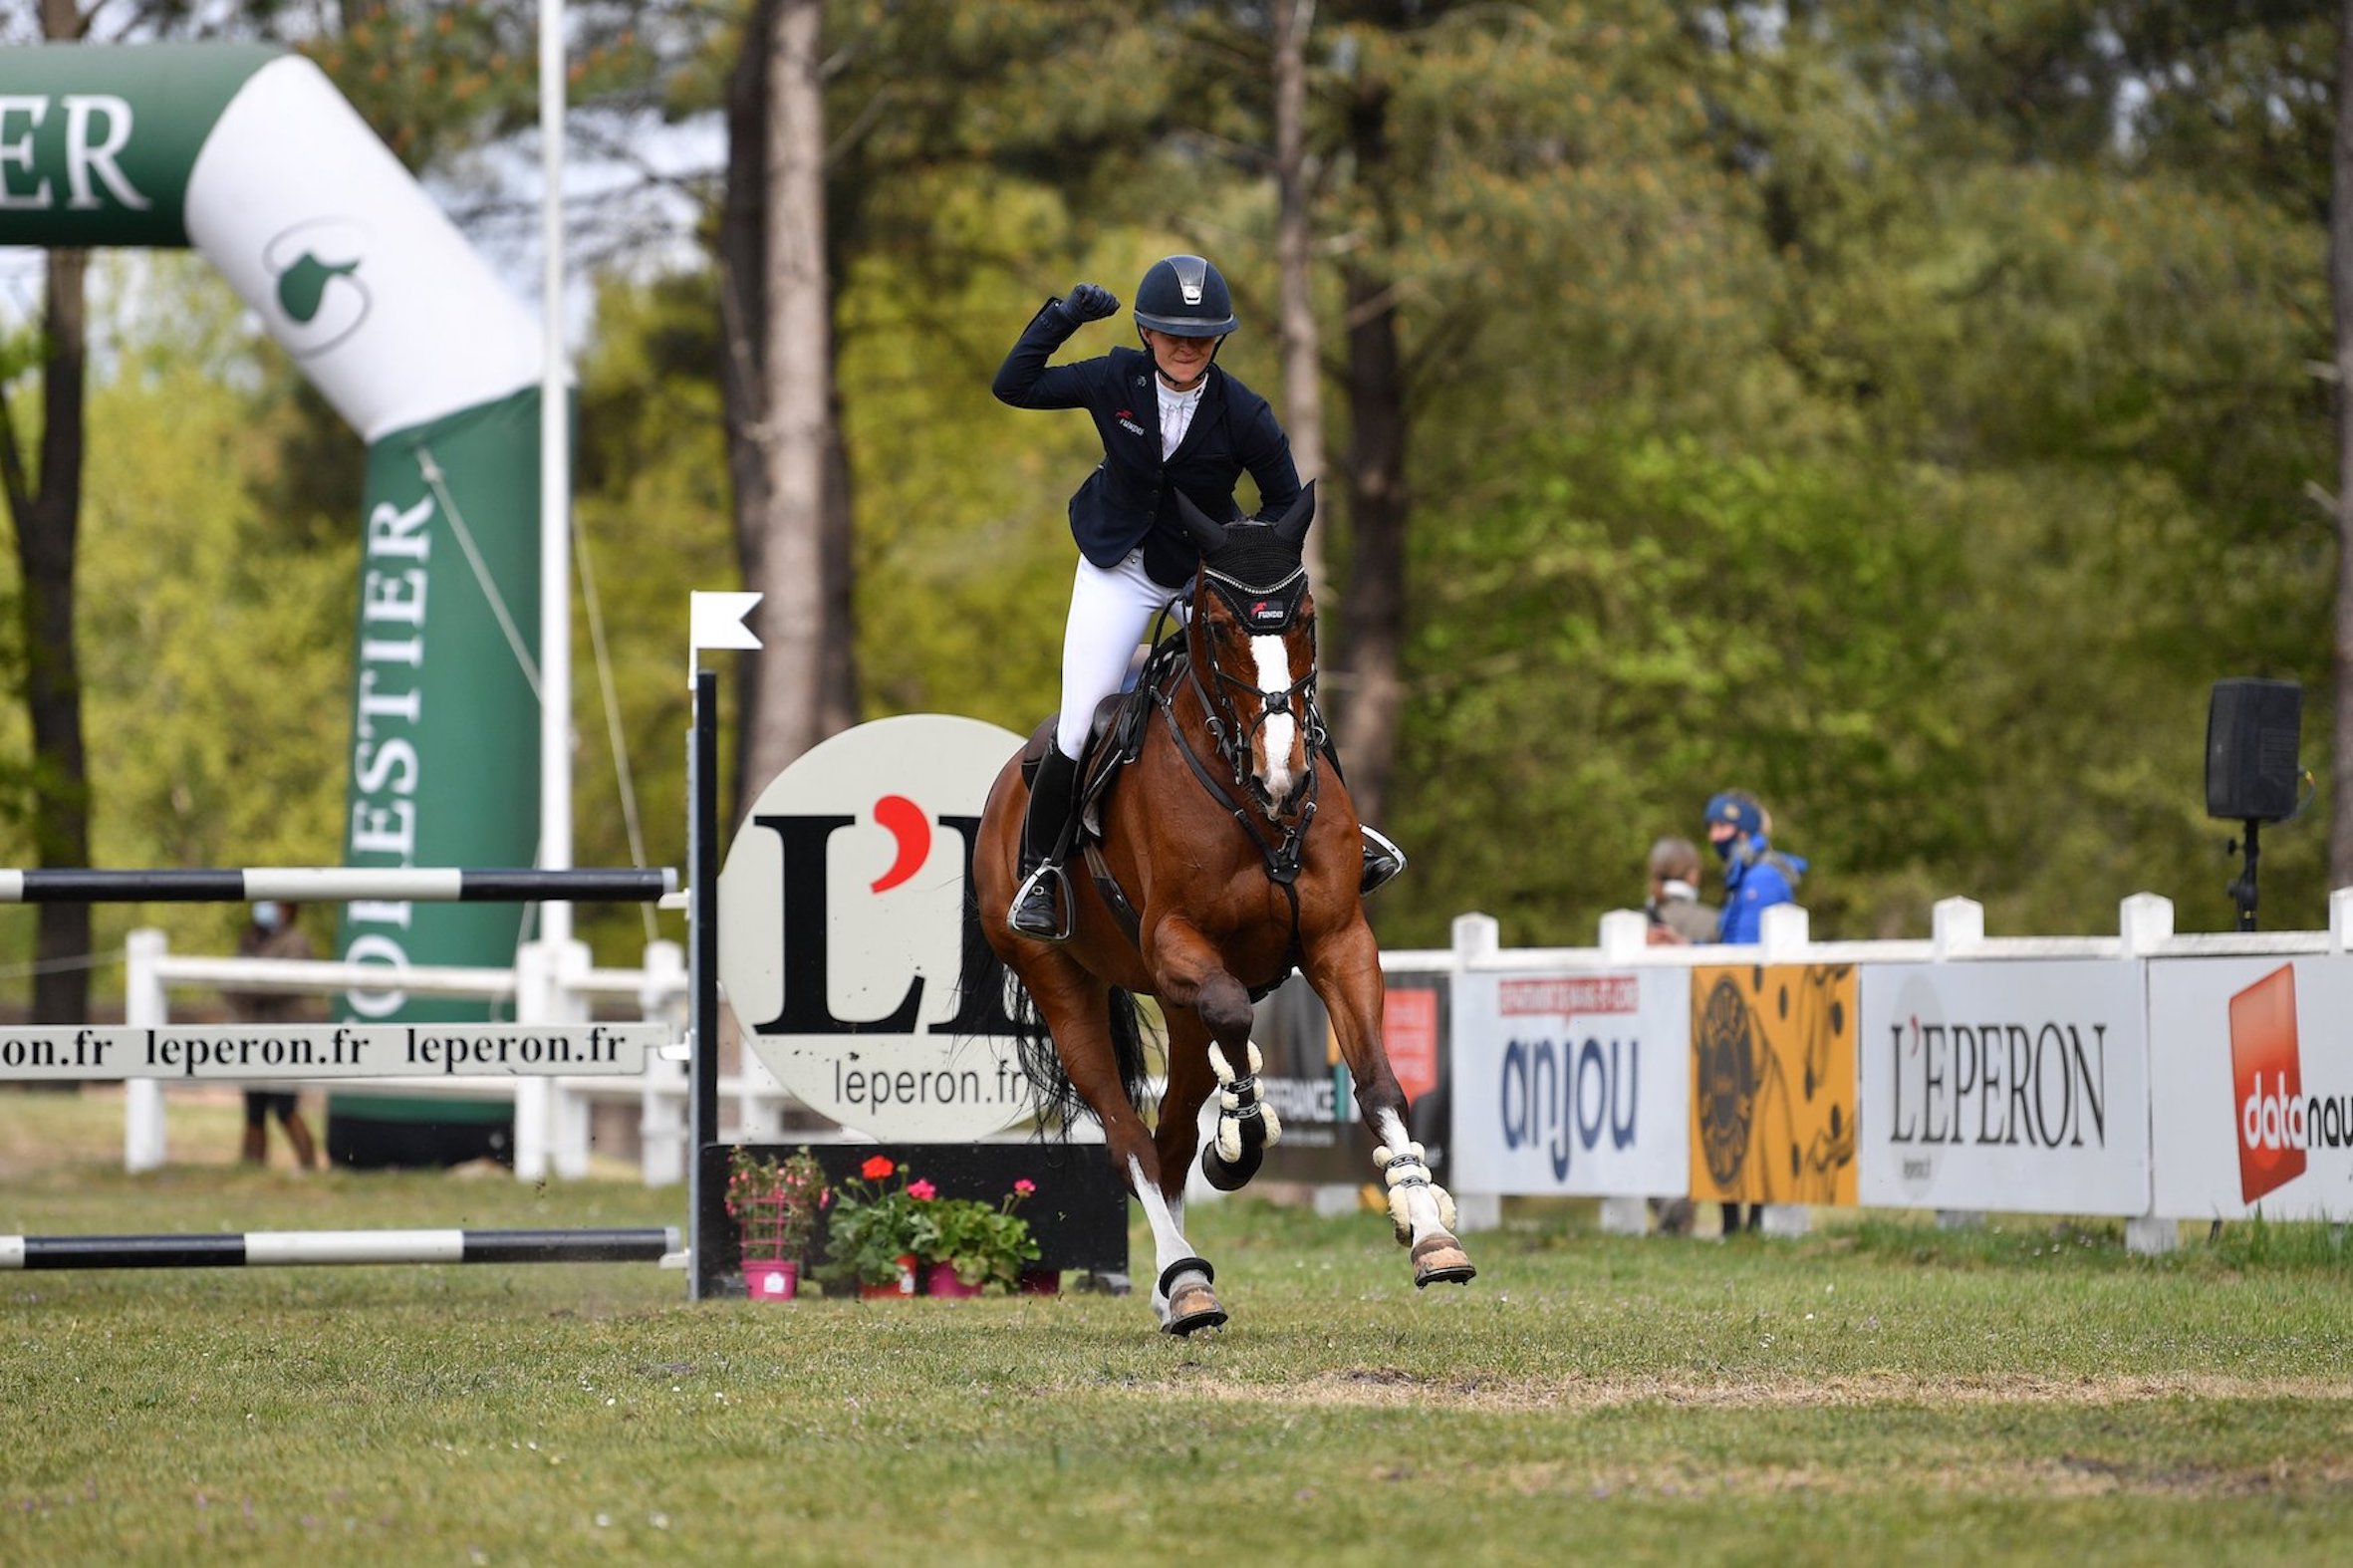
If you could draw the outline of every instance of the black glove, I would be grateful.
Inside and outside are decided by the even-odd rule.
[[[1083,282],[1075,285],[1058,307],[1065,320],[1075,327],[1114,315],[1120,308],[1120,300],[1108,290],[1096,284]]]

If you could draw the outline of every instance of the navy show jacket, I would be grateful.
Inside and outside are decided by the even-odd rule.
[[[1301,487],[1286,437],[1265,398],[1211,364],[1200,404],[1175,454],[1163,461],[1154,362],[1143,349],[1115,348],[1103,357],[1050,367],[1046,361],[1075,332],[1051,299],[1032,319],[996,374],[992,391],[1002,402],[1025,408],[1086,408],[1104,443],[1105,457],[1068,503],[1072,534],[1087,560],[1109,569],[1142,544],[1146,570],[1156,582],[1175,589],[1190,583],[1200,556],[1178,517],[1175,496],[1179,489],[1208,516],[1221,521],[1234,516],[1234,489],[1247,468],[1259,488],[1261,512],[1277,516],[1294,501]]]

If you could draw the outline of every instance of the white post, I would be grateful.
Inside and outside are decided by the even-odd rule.
[[[1474,961],[1494,956],[1500,949],[1499,922],[1485,914],[1471,913],[1456,916],[1450,926],[1452,964],[1449,983],[1458,997],[1465,969]],[[1452,1191],[1457,1210],[1455,1229],[1462,1234],[1501,1228],[1501,1194],[1465,1191],[1458,1187]],[[1454,1115],[1446,1134],[1449,1147],[1462,1148],[1459,1117],[1460,1095],[1448,1095]],[[1449,1029],[1460,1028],[1461,1010],[1458,1005],[1450,1009]],[[1449,1041],[1449,1061],[1460,1060],[1460,1053]]]
[[[1933,927],[1932,948],[1935,961],[1946,961],[1984,941],[1984,908],[1976,901],[1957,897],[1938,901],[1932,912]]]
[[[2353,946],[2353,888],[2343,888],[2331,891],[2329,902],[2330,952],[2341,953]]]
[[[685,1179],[687,1136],[685,1100],[688,1078],[685,1061],[657,1057],[648,1063],[642,1092],[641,1161],[643,1184],[652,1187],[675,1184]],[[677,1020],[687,980],[681,944],[664,939],[650,942],[644,952],[644,978],[640,992],[641,1016],[650,1021]]]
[[[593,1127],[593,1101],[567,1078],[548,1079],[548,1125],[554,1175],[564,1179],[580,1179],[588,1176]],[[556,1010],[548,1022],[585,1023],[593,1012],[583,987],[592,963],[589,945],[575,938],[553,945],[556,961],[550,995]]]
[[[514,1173],[519,1180],[544,1180],[549,1175],[550,1096],[548,1079],[524,1075],[514,1080]],[[549,941],[524,942],[515,952],[515,1016],[518,1023],[550,1022],[555,1018],[556,949]]]
[[[2172,938],[2175,928],[2175,909],[2170,899],[2150,893],[2138,893],[2127,898],[2120,903],[2119,922],[2123,957],[2129,960],[2151,956],[2156,948]]]
[[[1599,1224],[1603,1234],[1638,1236],[1647,1235],[1649,1228],[1649,1201],[1642,1196],[1604,1196],[1600,1201]]]
[[[540,627],[539,646],[541,718],[539,867],[568,870],[573,863],[572,824],[570,582],[570,436],[568,420],[563,181],[566,103],[564,0],[541,0],[538,74],[542,179],[543,299],[543,368],[541,390]],[[540,938],[559,945],[572,939],[572,906],[553,900],[538,906]],[[522,1140],[518,1121],[518,1176]]]
[[[1759,944],[1763,960],[1768,963],[1804,962],[1810,942],[1810,916],[1804,908],[1790,903],[1767,908],[1761,913]],[[1760,1233],[1773,1237],[1800,1237],[1810,1229],[1810,1212],[1805,1204],[1761,1204]]]
[[[2139,893],[2122,900],[2119,915],[2121,958],[2130,963],[2147,958],[2174,934],[2174,908],[2171,901],[2155,894]],[[2179,1245],[2179,1222],[2150,1213],[2126,1220],[2126,1242],[2128,1251],[2136,1255],[2158,1255],[2174,1251]]]
[[[1641,955],[1649,946],[1649,917],[1644,911],[1618,910],[1605,913],[1600,918],[1598,941],[1603,960],[1613,963],[1627,962]]]
[[[167,938],[161,929],[141,928],[131,931],[127,938],[126,1024],[135,1027],[159,1028],[168,1022],[168,1000],[159,968],[167,952]],[[125,1170],[135,1174],[160,1168],[166,1160],[166,1134],[162,1085],[156,1079],[132,1079],[126,1082],[125,1137]]]
[[[1810,915],[1803,907],[1792,904],[1771,906],[1763,911],[1760,920],[1759,944],[1763,961],[1768,963],[1801,961],[1809,944]]]

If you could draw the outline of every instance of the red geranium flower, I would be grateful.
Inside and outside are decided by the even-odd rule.
[[[1026,1178],[1020,1178],[1014,1183],[1014,1190],[1018,1195],[1027,1196],[1033,1194],[1036,1190],[1036,1183]]]
[[[890,1176],[896,1169],[894,1163],[886,1157],[876,1156],[868,1159],[861,1168],[862,1176],[870,1180],[879,1180]]]
[[[920,1201],[931,1200],[936,1194],[936,1188],[927,1180],[918,1179],[909,1184],[907,1190],[910,1196]]]

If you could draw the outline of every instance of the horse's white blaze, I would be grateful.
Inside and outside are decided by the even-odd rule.
[[[1291,714],[1269,716],[1261,732],[1263,760],[1260,778],[1271,801],[1286,801],[1294,787],[1294,774],[1290,764],[1297,726]],[[1291,668],[1289,652],[1285,639],[1275,636],[1255,636],[1251,640],[1260,690],[1270,692],[1287,690],[1295,677]]]
[[[1412,1240],[1418,1242],[1431,1232],[1444,1229],[1434,1189],[1429,1183],[1406,1187],[1406,1200],[1411,1217]],[[1403,1150],[1412,1140],[1401,1118],[1394,1111],[1384,1110],[1378,1116],[1377,1123],[1382,1145],[1391,1152]]]

